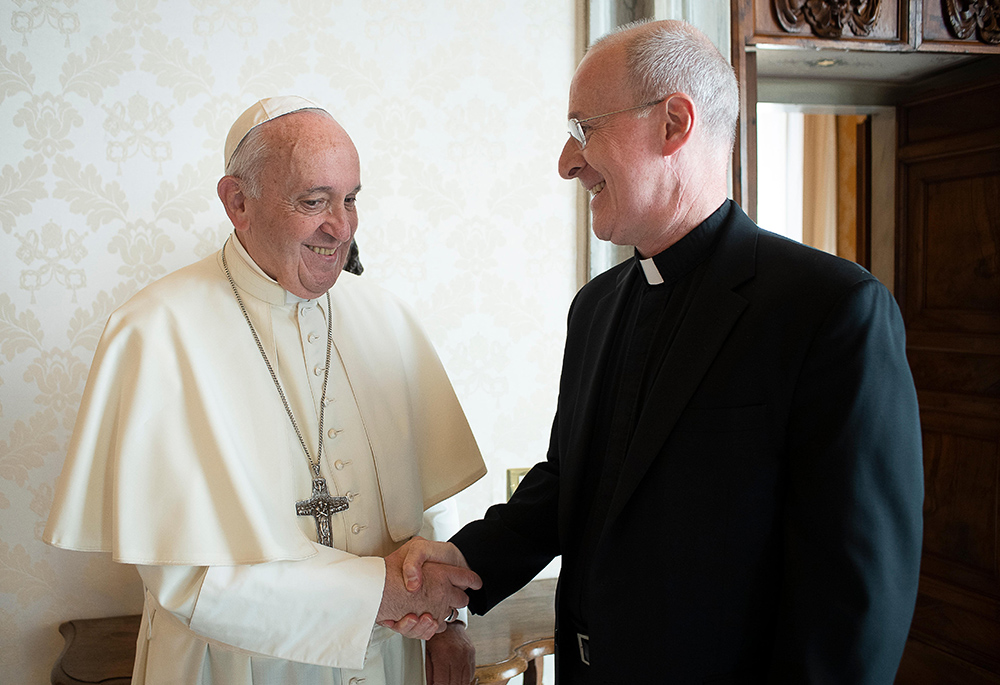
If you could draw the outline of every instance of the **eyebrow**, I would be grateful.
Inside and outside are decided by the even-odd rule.
[[[305,190],[302,194],[305,195],[318,192],[331,192],[335,189],[329,186],[319,186],[317,187],[313,187]],[[358,184],[349,194],[356,194],[360,192],[362,188],[362,184]]]

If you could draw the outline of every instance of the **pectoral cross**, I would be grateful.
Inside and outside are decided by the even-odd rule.
[[[308,499],[296,502],[296,513],[300,516],[312,516],[316,519],[318,543],[333,548],[330,524],[330,517],[334,514],[348,509],[349,505],[348,498],[340,496],[335,497],[330,495],[324,478],[314,478],[312,482],[312,496]]]

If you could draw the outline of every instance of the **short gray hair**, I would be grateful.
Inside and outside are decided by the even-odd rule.
[[[250,130],[237,147],[225,169],[225,174],[237,177],[241,182],[241,189],[246,196],[255,199],[259,199],[261,194],[261,174],[267,163],[271,151],[266,139],[262,134],[261,130],[262,126],[256,126]]]
[[[646,31],[638,31],[636,36],[624,36],[628,83],[638,102],[655,102],[674,92],[682,92],[691,97],[698,111],[706,137],[731,151],[734,142],[739,111],[739,91],[734,71],[725,58],[705,35],[692,26],[683,22],[669,22]],[[645,23],[641,22],[627,25],[599,41],[595,45]]]

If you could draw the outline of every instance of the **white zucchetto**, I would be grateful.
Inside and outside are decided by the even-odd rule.
[[[325,108],[305,98],[298,96],[277,96],[260,100],[243,112],[233,124],[227,136],[224,152],[224,163],[227,168],[234,153],[241,142],[252,129],[261,124],[286,114],[306,109],[316,109],[329,113]]]

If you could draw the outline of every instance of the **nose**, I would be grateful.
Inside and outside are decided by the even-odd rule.
[[[351,241],[357,223],[354,215],[341,205],[337,205],[328,212],[325,215],[321,230],[341,242],[346,243]]]
[[[560,176],[565,179],[572,179],[577,177],[586,164],[579,144],[574,138],[569,137],[561,153],[558,164]]]

